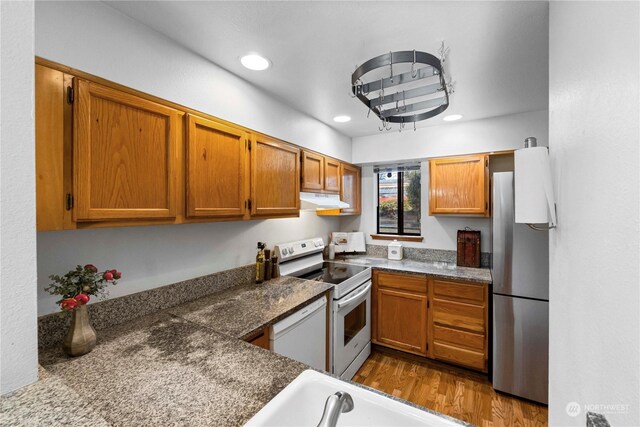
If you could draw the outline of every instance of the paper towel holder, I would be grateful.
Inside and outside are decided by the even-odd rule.
[[[546,177],[543,177],[543,181],[546,178],[547,191],[545,199],[551,216],[550,225],[543,226],[532,223],[524,222],[527,226],[534,230],[541,231],[548,231],[557,227],[557,205],[555,202],[553,195],[553,191],[551,188],[551,180],[550,182],[551,174],[548,165],[548,160],[547,162],[547,170]],[[538,150],[543,147],[537,147],[537,139],[534,137],[526,137],[524,143],[524,148],[525,150],[530,148]],[[548,148],[544,147],[544,148],[548,156]]]

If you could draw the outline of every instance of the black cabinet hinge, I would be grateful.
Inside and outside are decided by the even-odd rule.
[[[66,198],[66,210],[70,211],[73,207],[74,203],[74,199],[71,193],[67,193]]]
[[[251,210],[252,206],[252,204],[251,199],[248,199],[248,209]]]
[[[252,146],[251,141],[249,139],[248,144],[248,148],[250,152],[252,148]]]
[[[75,97],[74,91],[73,87],[69,86],[68,88],[67,86],[67,101],[69,104],[73,104]]]

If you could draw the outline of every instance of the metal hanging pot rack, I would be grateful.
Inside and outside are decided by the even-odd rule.
[[[413,122],[415,131],[415,123],[435,116],[445,111],[449,105],[449,97],[453,90],[453,84],[446,81],[443,64],[448,50],[443,44],[439,51],[440,58],[428,53],[414,50],[391,52],[372,58],[356,68],[351,77],[351,96],[360,100],[368,109],[367,118],[372,111],[381,121],[380,131],[391,129],[390,123],[399,123],[401,132],[406,123]],[[389,66],[389,76],[367,82],[363,82],[363,77],[372,71]],[[411,64],[410,71],[394,75],[393,67],[397,64]],[[439,93],[440,96],[409,103],[407,101]],[[399,89],[410,83],[411,89]],[[384,94],[391,89],[395,90],[394,94]],[[429,78],[438,76],[437,81]],[[425,83],[417,86],[415,82]]]

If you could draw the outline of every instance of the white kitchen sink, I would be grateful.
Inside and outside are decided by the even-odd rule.
[[[257,426],[300,427],[305,426],[316,427],[322,416],[325,403],[328,397],[339,391],[347,392],[352,396],[354,403],[354,409],[350,412],[341,414],[338,420],[337,426],[456,426],[461,426],[458,422],[413,407],[368,390],[312,370],[307,370],[302,373],[256,414],[244,426]]]

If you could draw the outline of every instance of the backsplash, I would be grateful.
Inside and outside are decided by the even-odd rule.
[[[421,248],[403,247],[403,255],[405,259],[426,262],[436,262],[434,261],[457,263],[457,252],[454,250],[445,250],[425,248]],[[366,255],[376,257],[387,257],[387,245],[374,245],[366,244]],[[485,252],[481,252],[481,268],[489,268],[491,264],[491,253]]]
[[[197,299],[229,288],[254,282],[255,266],[252,264],[231,269],[149,290],[102,301],[88,305],[92,325],[97,330],[108,328],[154,312],[192,301]],[[42,349],[52,347],[61,344],[69,328],[71,316],[66,313],[62,315],[55,313],[38,317],[38,347]]]

